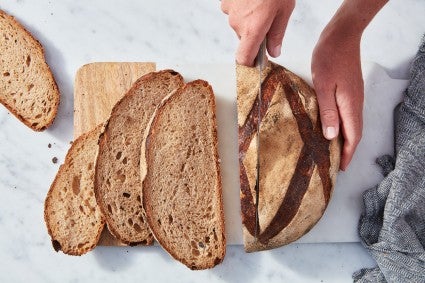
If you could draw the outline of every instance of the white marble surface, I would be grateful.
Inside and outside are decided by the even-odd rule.
[[[0,282],[85,282],[90,280],[94,282],[140,281],[153,282],[239,282],[351,282],[351,272],[365,266],[374,266],[373,261],[359,243],[321,244],[296,244],[272,251],[254,254],[245,254],[241,246],[230,246],[223,264],[212,270],[193,272],[173,260],[158,247],[140,248],[99,248],[83,257],[70,257],[53,251],[43,220],[43,204],[46,193],[65,155],[72,137],[73,80],[76,70],[85,63],[97,61],[149,61],[183,63],[232,63],[237,41],[233,32],[228,26],[226,17],[221,13],[219,1],[203,0],[179,1],[175,0],[139,1],[135,0],[119,1],[87,1],[73,0],[51,1],[7,0],[0,3],[0,8],[16,16],[45,46],[48,61],[52,68],[62,93],[62,99],[57,119],[53,127],[42,133],[35,133],[25,127],[4,109],[0,107],[0,219]],[[366,31],[362,43],[362,60],[376,62],[385,68],[393,78],[406,78],[409,64],[417,49],[421,36],[425,31],[425,2],[421,0],[393,0],[385,7]],[[282,55],[278,62],[296,59],[309,63],[312,49],[322,29],[341,1],[333,0],[313,1],[299,0],[287,30]],[[51,163],[54,156],[59,158],[58,164]]]

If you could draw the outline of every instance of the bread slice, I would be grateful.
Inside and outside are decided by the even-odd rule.
[[[81,255],[91,250],[96,246],[104,226],[104,222],[102,214],[96,203],[94,192],[94,164],[98,146],[97,144],[101,128],[100,125],[93,130],[81,136],[74,141],[66,156],[64,164],[60,166],[59,170],[50,188],[45,201],[44,216],[49,235],[51,236],[53,246],[56,251],[62,250],[65,254],[74,255]]]
[[[163,98],[184,84],[182,76],[170,69],[158,72],[150,73],[140,78],[127,93],[113,108],[109,119],[99,139],[99,150],[96,163],[95,184],[95,195],[98,203],[105,216],[109,231],[124,244],[133,245],[141,244],[146,245],[152,244],[153,237],[145,220],[141,202],[140,155],[140,150],[145,129],[153,113]]]
[[[298,76],[281,66],[269,62],[262,75],[262,99],[260,125],[260,178],[258,212],[259,216],[257,224],[255,219],[257,149],[258,85],[258,69],[237,65],[237,85],[239,144],[240,189],[244,247],[247,252],[270,249],[285,245],[298,239],[310,230],[321,218],[330,200],[339,166],[341,147],[340,141],[336,139],[330,142],[323,137],[320,122],[318,104],[314,90]]]
[[[165,100],[153,117],[142,153],[145,158],[141,174],[143,180],[143,205],[146,212],[147,220],[155,238],[170,255],[183,263],[191,269],[202,269],[211,268],[223,261],[225,253],[225,234],[222,195],[222,189],[217,148],[217,139],[214,95],[210,86],[206,81],[197,80],[189,83]]]
[[[36,131],[42,131],[51,125],[56,115],[59,103],[60,97],[58,88],[51,71],[45,60],[43,46],[13,17],[0,10],[0,35],[1,39],[0,50],[0,101],[6,108],[26,125]]]

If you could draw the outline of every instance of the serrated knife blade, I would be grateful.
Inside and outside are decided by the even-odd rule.
[[[262,80],[262,73],[264,69],[266,52],[266,39],[264,39],[260,46],[259,51],[256,58],[255,64],[259,74],[258,77],[259,80],[258,99],[257,127],[256,129],[257,135],[257,145],[256,152],[257,150],[256,169],[255,192],[255,227],[254,236],[257,241],[260,234],[259,215],[259,205],[260,183],[260,125],[261,119],[262,97],[262,86],[261,88]]]

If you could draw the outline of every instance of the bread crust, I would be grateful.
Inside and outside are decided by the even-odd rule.
[[[317,102],[314,90],[299,77],[277,64],[268,61],[262,85],[262,99],[260,123],[260,184],[259,223],[255,224],[255,185],[257,156],[256,149],[257,140],[256,131],[258,120],[258,92],[251,108],[238,107],[238,116],[246,117],[239,125],[239,159],[241,190],[241,207],[245,250],[249,252],[274,248],[290,243],[308,232],[321,217],[330,199],[339,164],[340,152],[340,142],[336,140],[329,142],[322,135]],[[244,86],[244,81],[258,80],[258,69],[237,66],[238,81]],[[238,84],[238,101],[243,101],[246,96],[245,88]],[[246,85],[253,84],[248,81]],[[259,231],[255,232],[256,227]]]
[[[143,187],[142,200],[146,213],[148,223],[153,233],[155,238],[160,244],[172,257],[186,265],[189,269],[198,270],[211,268],[223,261],[225,254],[225,236],[224,232],[225,226],[224,219],[222,187],[220,168],[220,161],[218,153],[218,145],[216,115],[215,110],[216,104],[211,86],[206,81],[200,80],[195,80],[182,87],[164,99],[153,115],[146,135],[145,142],[142,146],[141,151],[144,158],[145,166],[141,173],[143,180]],[[220,205],[213,211],[219,214],[219,220],[218,227],[221,232],[219,246],[219,253],[212,256],[216,258],[212,262],[210,258],[205,258],[204,261],[196,264],[191,263],[188,257],[177,252],[172,246],[168,245],[167,240],[159,231],[155,218],[155,213],[152,209],[152,205],[151,188],[149,176],[150,167],[149,164],[152,158],[153,150],[150,149],[152,145],[151,140],[156,131],[162,129],[158,124],[165,105],[173,103],[176,100],[184,93],[186,89],[196,85],[200,85],[207,88],[212,95],[210,110],[212,114],[212,121],[213,125],[212,129],[213,148],[213,152],[215,163],[216,180],[215,180],[217,188],[214,190],[215,196],[214,198],[219,201]],[[182,243],[185,241],[182,238]]]
[[[22,111],[9,104],[3,96],[7,94],[0,95],[0,103],[4,105],[11,113],[27,126],[35,131],[42,131],[49,127],[53,122],[57,114],[58,109],[60,101],[60,95],[58,86],[49,65],[46,62],[44,49],[40,42],[19,22],[15,18],[15,17],[8,14],[0,9],[0,17],[4,18],[10,26],[17,30],[17,32],[22,33],[28,41],[30,45],[34,45],[32,52],[37,54],[38,52],[43,62],[39,68],[41,68],[40,73],[46,76],[46,81],[50,82],[50,92],[53,94],[54,100],[51,106],[51,111],[48,117],[44,117],[46,118],[44,123],[37,123],[36,125],[32,122],[30,120],[31,117],[26,118],[22,112]],[[26,86],[22,86],[23,89]]]

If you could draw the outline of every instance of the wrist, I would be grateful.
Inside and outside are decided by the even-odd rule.
[[[329,23],[325,28],[322,35],[332,36],[334,38],[356,40],[360,41],[363,32],[374,17],[385,4],[389,0],[345,0],[335,14]]]

